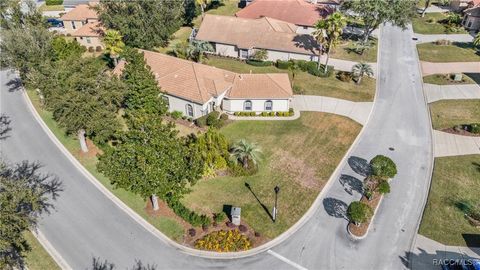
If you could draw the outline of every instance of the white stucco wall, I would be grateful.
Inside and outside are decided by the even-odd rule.
[[[88,49],[89,47],[93,47],[94,51],[99,46],[103,49],[104,47],[102,42],[100,38],[98,37],[75,37],[75,39],[80,45],[84,46]]]
[[[239,112],[244,111],[244,103],[247,99],[232,99],[224,98],[223,103],[223,110],[229,112]],[[272,102],[272,111],[276,112],[277,111],[288,111],[290,107],[290,99],[270,99]],[[265,111],[264,106],[265,108],[265,102],[269,99],[249,99],[252,103],[252,111],[259,112]]]
[[[163,94],[168,98],[169,103],[168,106],[168,110],[171,112],[176,111],[180,111],[183,115],[188,116],[187,111],[187,106],[185,105],[189,104],[193,106],[193,111],[194,113],[193,118],[195,119],[207,114],[208,112],[208,103],[206,103],[202,105],[183,99],[173,96],[167,94]]]
[[[291,59],[300,60],[313,61],[317,61],[318,57],[314,55],[303,54],[297,53],[278,51],[272,50],[267,50],[268,52],[268,60],[273,61],[279,60],[283,60],[286,61]]]
[[[472,30],[476,30],[480,29],[480,18],[469,16],[466,15],[463,21],[463,24],[467,29]],[[470,23],[470,27],[469,25]]]
[[[312,27],[308,26],[304,27],[306,26],[298,26],[298,29],[297,27],[296,33],[301,34],[310,34],[314,32],[316,30]]]
[[[238,56],[238,51],[234,45],[231,45],[219,43],[215,43],[215,46],[216,54],[224,56],[234,57],[237,58]]]

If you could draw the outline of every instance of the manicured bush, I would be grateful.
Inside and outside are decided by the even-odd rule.
[[[234,116],[239,116],[241,114],[238,112],[234,112]]]
[[[382,179],[379,183],[377,189],[380,194],[385,194],[390,193],[390,186],[387,180]]]
[[[219,252],[227,252],[242,251],[247,250],[251,248],[251,243],[248,237],[244,235],[242,235],[237,229],[225,231],[226,230],[215,231],[207,235],[200,239],[195,242],[195,248],[203,250],[207,250]]]
[[[61,5],[63,4],[63,0],[46,0],[45,3],[48,6],[57,5]]]
[[[381,155],[376,155],[370,162],[370,167],[371,165],[373,175],[384,177],[392,178],[397,174],[397,170],[396,165],[391,159],[385,156]]]
[[[171,117],[174,119],[180,119],[178,118],[182,117],[183,113],[180,111],[174,111],[172,112],[171,113]]]
[[[256,116],[256,112],[250,112],[250,116]]]
[[[197,227],[203,225],[209,226],[211,224],[211,220],[205,215],[199,215],[193,211],[184,206],[181,202],[176,199],[172,198],[168,199],[167,198],[167,203],[170,208],[171,208],[173,212],[196,228]]]
[[[291,61],[287,61],[277,60],[276,65],[277,68],[282,69],[289,69],[291,65],[292,67],[293,62]]]
[[[224,122],[226,122],[228,119],[228,115],[224,113],[220,115],[220,120]]]
[[[88,47],[88,52],[93,53],[95,51],[94,48],[95,47],[90,47],[92,46]]]
[[[191,237],[194,237],[196,234],[196,230],[194,228],[190,228],[188,231],[188,235]]]
[[[214,215],[214,220],[216,223],[220,223],[224,221],[226,217],[226,214],[224,212],[220,212],[215,214]]]
[[[474,123],[469,125],[468,126],[468,131],[472,133],[479,134],[480,132],[480,123]]]
[[[195,120],[195,124],[199,127],[202,128],[206,126],[207,124],[207,116],[203,116],[201,117],[200,117]]]
[[[359,225],[367,221],[372,216],[373,212],[373,211],[370,206],[362,202],[358,201],[353,201],[349,206],[347,210],[347,215],[350,221],[356,224],[357,225]]]
[[[246,232],[248,230],[246,226],[241,224],[238,228],[240,232]]]
[[[219,118],[220,112],[216,111],[212,111],[212,112],[208,114],[206,120],[206,124],[209,126],[218,127],[220,120],[219,122]]]
[[[265,117],[268,116],[268,112],[263,112],[262,111],[261,116]]]
[[[292,108],[290,108],[288,114],[290,116],[294,116],[294,109]]]
[[[258,66],[260,67],[265,66],[269,66],[273,65],[273,62],[271,61],[262,61],[251,59],[247,60],[246,59],[246,63],[253,66]]]
[[[275,112],[269,112],[269,115],[270,117],[275,116]]]

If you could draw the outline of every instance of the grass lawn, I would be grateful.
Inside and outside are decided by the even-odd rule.
[[[33,270],[42,270],[46,269],[53,270],[60,270],[60,268],[53,259],[33,235],[30,231],[23,233],[26,239],[32,250],[26,254],[26,262],[28,269]]]
[[[370,41],[373,43],[371,48],[363,53],[363,55],[358,54],[351,49],[354,48],[354,40],[345,40],[341,41],[339,45],[334,49],[330,55],[330,57],[338,59],[347,60],[358,62],[377,62],[377,55],[378,43],[376,39]]]
[[[474,47],[472,43],[463,43],[455,42],[450,45],[438,45],[431,43],[418,44],[417,47],[420,59],[420,60],[424,61],[433,62],[480,62],[480,54]]]
[[[39,7],[39,11],[41,12],[48,11],[63,11],[65,10],[63,5],[50,5],[43,4]]]
[[[74,155],[77,160],[108,189],[132,209],[162,232],[171,238],[177,241],[182,241],[183,232],[183,227],[176,221],[172,219],[164,217],[152,217],[146,214],[144,209],[146,205],[146,201],[141,197],[123,189],[114,189],[110,183],[110,180],[96,170],[97,156],[79,154],[81,153],[78,141],[73,137],[66,135],[64,129],[60,128],[54,120],[53,121],[52,113],[42,109],[39,102],[39,98],[34,91],[30,90],[27,92],[37,111],[49,128],[66,148]]]
[[[423,78],[424,83],[434,84],[439,85],[447,85],[468,84],[475,84],[480,83],[480,74],[476,74],[471,73],[467,74],[463,74],[462,79],[462,81],[454,81],[453,79],[453,75],[455,74],[436,74],[425,76]]]
[[[447,245],[454,245],[467,246],[463,234],[473,234],[480,235],[480,229],[471,226],[462,213],[454,204],[456,202],[460,200],[477,200],[479,203],[480,185],[480,155],[468,155],[466,156],[445,157],[435,158],[435,164],[430,192],[424,214],[419,231],[419,233],[430,238]],[[480,240],[477,244],[479,246]]]
[[[429,104],[430,108],[432,119],[433,128],[439,130],[447,128],[453,128],[454,126],[463,124],[480,123],[480,100],[479,99],[475,100],[447,100],[439,101]]]
[[[305,72],[300,71],[295,75],[294,84],[304,90],[306,95],[317,95],[333,97],[354,101],[372,101],[375,93],[375,79],[371,78],[364,78],[361,85],[357,85],[353,81],[349,82],[343,82],[333,76],[326,78],[324,78],[313,76]],[[239,73],[264,73],[287,73],[288,70],[279,69],[274,66],[260,67],[249,65],[243,62],[232,59],[211,56],[206,60],[206,64]],[[290,78],[292,81],[292,74],[290,74]]]
[[[447,17],[446,13],[426,13],[423,19],[420,14],[414,18],[412,20],[413,32],[421,34],[447,34],[445,25],[439,22]],[[464,34],[468,33],[464,28],[460,28],[459,27],[460,31],[454,34]]]
[[[320,191],[361,129],[360,125],[349,119],[331,114],[308,112],[304,112],[299,119],[291,121],[237,121],[219,130],[234,142],[243,138],[257,144],[263,150],[263,157],[257,174],[247,177],[220,177],[199,181],[193,188],[193,192],[187,195],[183,200],[185,204],[192,208],[205,213],[220,212],[225,204],[242,207],[242,219],[254,229],[269,238],[274,238],[294,224],[304,214]],[[274,194],[273,189],[277,184],[280,188],[278,203],[279,212],[275,225],[270,219],[260,202],[271,212],[274,201]],[[246,187],[245,183],[249,184],[259,201],[254,196]]]

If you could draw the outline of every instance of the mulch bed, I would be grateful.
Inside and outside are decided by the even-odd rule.
[[[356,225],[352,222],[349,223],[348,226],[350,233],[358,237],[362,237],[363,236],[367,233],[371,220],[372,221],[373,217],[373,215],[367,222],[363,223],[359,226]],[[378,206],[382,197],[382,195],[378,193],[374,193],[373,198],[372,200],[368,200],[365,196],[362,197],[360,201],[370,206],[374,212]]]
[[[88,148],[88,152],[84,153],[81,149],[77,152],[80,157],[85,157],[87,158],[92,157],[96,157],[98,153],[99,155],[103,154],[103,153],[91,140],[87,139],[86,138],[86,143]],[[79,143],[78,140],[77,142]]]
[[[459,135],[465,136],[480,137],[480,134],[472,133],[466,130],[461,129],[457,130],[453,128],[448,128],[446,129],[442,129],[441,131],[448,133]]]

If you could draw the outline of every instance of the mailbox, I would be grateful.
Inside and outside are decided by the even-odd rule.
[[[232,223],[238,226],[239,224],[240,226],[241,218],[241,208],[237,207],[232,207],[231,212]]]

